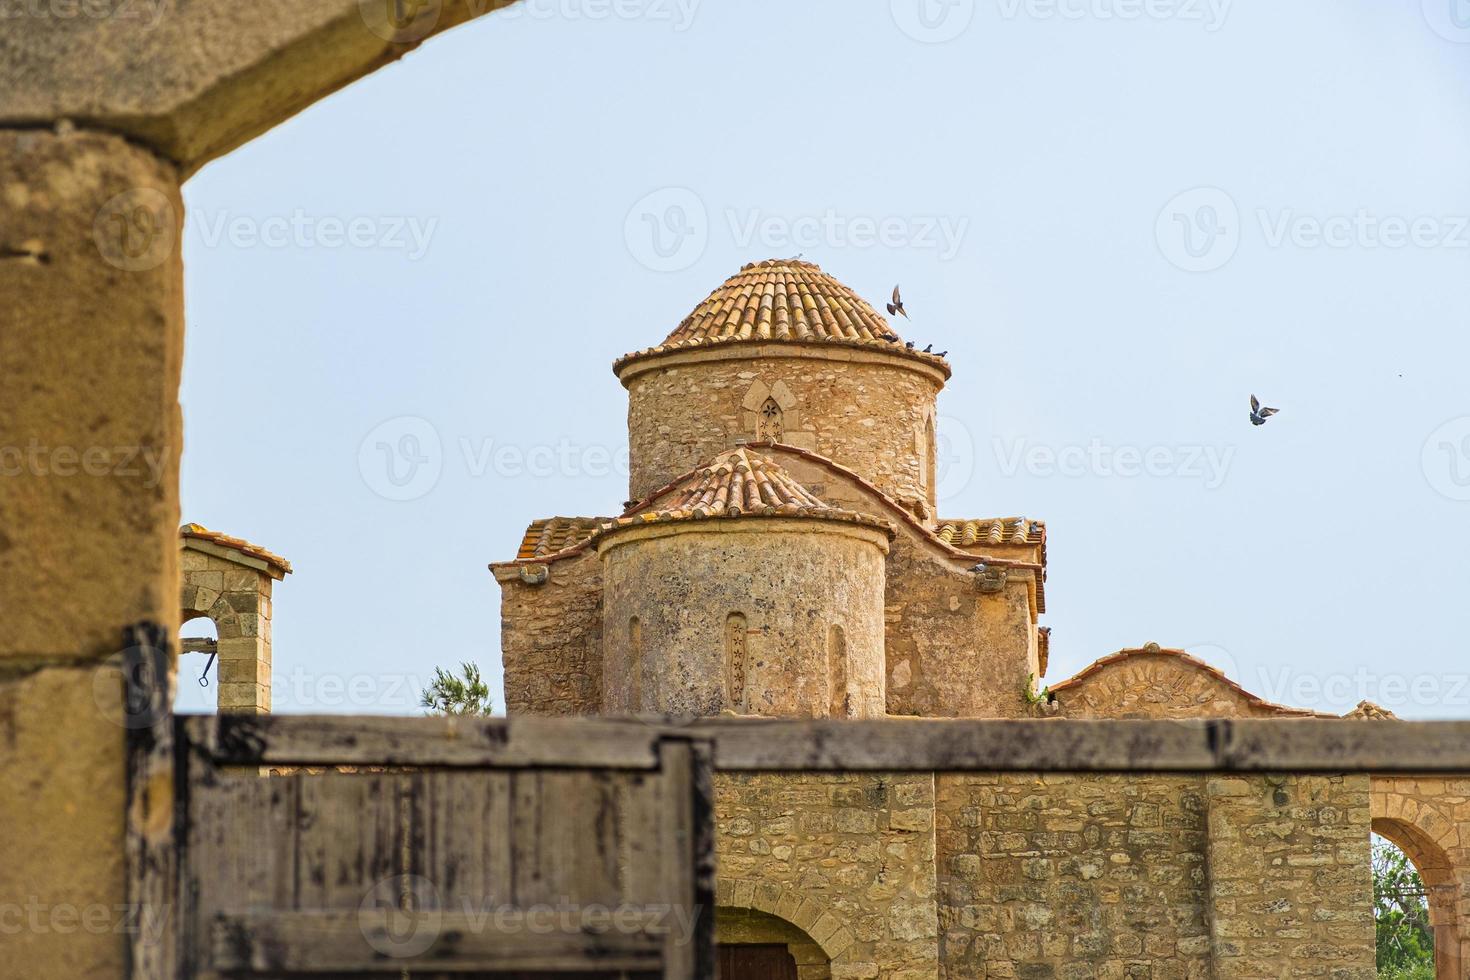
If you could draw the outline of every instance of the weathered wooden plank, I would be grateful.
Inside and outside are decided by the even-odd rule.
[[[211,929],[211,966],[217,971],[239,974],[363,973],[395,976],[406,970],[427,969],[442,973],[477,973],[493,971],[658,971],[662,961],[661,940],[627,911],[622,926],[596,931],[569,932],[536,928],[508,928],[505,920],[489,915],[433,910],[415,913],[368,908],[360,911],[252,912],[217,917]]]
[[[173,976],[175,967],[175,926],[172,914],[178,882],[176,820],[176,795],[182,790],[174,774],[175,754],[168,632],[155,623],[141,623],[124,631],[121,667],[124,691],[126,817],[124,845],[127,864],[127,900],[139,926],[128,935],[126,973],[135,980],[164,980]]]
[[[189,719],[201,728],[196,741],[211,746],[219,765],[282,766],[331,766],[342,765],[501,768],[602,768],[652,770],[656,765],[657,726],[612,719],[495,718],[409,718],[382,716],[325,716],[221,715]]]
[[[990,720],[893,718],[874,720],[676,719],[427,719],[290,716],[233,716],[204,722],[219,729],[200,741],[211,743],[221,764],[365,764],[442,767],[653,769],[659,737],[706,738],[714,744],[714,766],[718,771],[1292,771],[1297,772],[1470,773],[1470,722],[1367,721],[1355,719],[1125,720]]]
[[[879,720],[798,721],[792,720],[712,719],[669,728],[713,743],[716,771],[1132,771],[1470,773],[1470,722],[1367,721],[1355,719],[1140,720],[983,720],[890,718]]]
[[[686,933],[679,924],[691,922],[702,911],[696,908],[694,812],[695,776],[693,751],[689,742],[669,739],[660,744],[661,772],[660,788],[662,879],[660,891],[670,913],[663,924],[664,980],[698,980],[710,974],[698,974],[699,953],[694,944],[694,936]]]

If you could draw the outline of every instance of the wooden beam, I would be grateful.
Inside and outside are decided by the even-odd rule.
[[[427,910],[413,912],[378,909],[262,912],[218,916],[212,927],[211,966],[217,971],[233,974],[371,974],[397,977],[408,971],[430,970],[436,973],[567,972],[600,975],[661,971],[663,937],[640,929],[616,928],[594,931],[571,931],[537,927],[532,909],[520,927],[509,928],[493,909],[482,913]]]
[[[1085,771],[1470,773],[1470,721],[1416,722],[1343,719],[1135,720],[992,720],[900,718],[828,721],[727,718],[684,721],[665,718],[410,718],[347,716],[223,716],[189,718],[192,742],[208,746],[220,765],[401,765],[423,767],[657,768],[658,739],[668,737],[710,741],[715,771]]]

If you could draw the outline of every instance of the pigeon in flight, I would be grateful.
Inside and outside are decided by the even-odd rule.
[[[899,286],[895,285],[892,295],[891,302],[886,304],[886,308],[889,315],[901,315],[908,319],[908,315],[905,310],[900,295]]]
[[[1279,409],[1261,406],[1256,396],[1252,394],[1250,398],[1251,413],[1250,414],[1250,420],[1252,424],[1258,426],[1263,425],[1268,418],[1278,413]]]

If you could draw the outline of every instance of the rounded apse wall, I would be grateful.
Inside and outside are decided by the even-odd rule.
[[[744,518],[673,521],[609,532],[598,545],[604,566],[604,712],[610,714],[660,713],[710,716],[725,711],[774,717],[879,717],[885,712],[884,599],[887,532],[867,525],[810,518]]]

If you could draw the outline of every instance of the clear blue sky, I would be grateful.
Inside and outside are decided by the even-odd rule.
[[[1470,393],[1465,380],[1470,351],[1470,8],[1464,1],[984,0],[782,3],[771,0],[542,0],[453,30],[204,169],[185,186],[188,343],[184,371],[183,518],[253,540],[291,558],[297,571],[276,589],[276,710],[410,712],[433,665],[478,660],[499,692],[499,592],[485,564],[509,557],[533,517],[614,514],[625,497],[625,394],[608,367],[619,354],[658,342],[711,289],[746,261],[802,252],[876,303],[899,281],[913,319],[905,334],[948,350],[956,373],[941,398],[945,516],[1025,515],[1048,521],[1053,681],[1114,650],[1151,641],[1194,649],[1263,696],[1343,712],[1364,696],[1413,717],[1470,717]],[[1246,420],[1250,392],[1282,412],[1259,429]],[[207,699],[184,666],[181,706]]]

